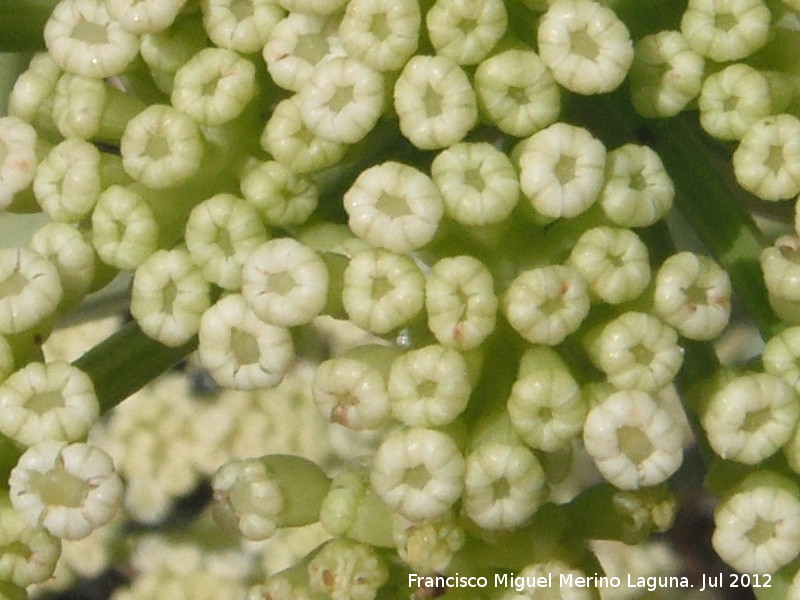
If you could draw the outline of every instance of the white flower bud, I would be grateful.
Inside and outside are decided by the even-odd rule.
[[[738,183],[747,190],[764,200],[775,201],[790,198],[797,195],[800,190],[800,119],[791,114],[781,114],[776,116],[768,116],[753,123],[744,133],[733,155],[734,174]]]
[[[417,48],[421,19],[419,3],[415,0],[350,0],[338,30],[344,47],[349,55],[371,68],[381,71],[393,71],[401,69]]]
[[[443,213],[442,200],[436,187],[430,177],[414,168],[391,160],[369,168],[361,173],[344,195],[343,204],[349,218],[348,222],[352,231],[372,246],[385,249],[399,254],[409,253],[422,247],[433,239]]]
[[[610,304],[618,304],[636,299],[642,294],[650,282],[650,268],[647,248],[632,230],[608,227],[595,227],[583,233],[573,247],[568,264],[580,272],[593,295]]]
[[[345,57],[335,57],[320,63],[313,71],[310,78],[303,86],[296,96],[297,105],[304,123],[314,134],[323,139],[338,143],[352,144],[362,139],[375,125],[383,110],[385,94],[383,76],[358,61]]]
[[[0,334],[9,334],[20,333],[36,326],[53,314],[63,297],[63,290],[56,266],[37,252],[27,248],[0,248]]]
[[[588,209],[597,199],[603,186],[606,157],[605,147],[585,129],[564,123],[556,123],[526,139],[518,158],[520,174],[520,187],[535,212],[549,219],[574,217]]]
[[[189,341],[198,331],[202,315],[210,306],[210,285],[202,276],[198,267],[193,264],[187,251],[182,249],[158,250],[136,269],[133,282],[130,311],[145,334],[168,346],[176,347]]]
[[[327,302],[329,278],[325,264],[316,252],[291,238],[277,238],[262,244],[245,259],[242,275],[242,295],[259,318],[272,325],[290,327],[307,323],[322,312]]]
[[[200,361],[219,385],[235,389],[257,389],[277,386],[293,362],[294,352],[291,335],[286,329],[268,324],[259,319],[247,305],[243,297],[237,294],[224,297],[202,314],[199,329],[198,356]]]
[[[9,477],[10,498],[13,505],[30,527],[42,526],[55,536],[67,539],[80,539],[85,537],[93,530],[111,520],[116,512],[122,495],[122,482],[115,472],[112,460],[106,453],[95,447],[81,443],[68,444],[49,440],[31,447],[22,456]]]
[[[409,426],[430,427],[440,427],[451,423],[466,407],[472,390],[468,365],[463,356],[453,349],[435,344],[407,352],[399,357],[393,362],[389,374],[387,389],[394,418]]]
[[[44,29],[44,39],[50,54],[60,67],[69,72],[99,79],[121,74],[138,53],[138,40],[135,35],[127,31],[108,14],[106,3],[98,0],[65,0],[58,3],[49,18]]]
[[[712,538],[713,549],[733,568],[744,573],[773,573],[796,558],[800,550],[800,501],[795,483],[781,476],[765,471],[760,471],[746,478],[735,491],[721,502],[714,511],[715,529]]]
[[[589,411],[584,428],[584,446],[607,481],[624,490],[633,490],[662,483],[680,467],[683,457],[683,438],[681,429],[670,414],[660,407],[650,395],[638,390],[622,390],[614,393]]]
[[[84,438],[99,416],[100,409],[91,379],[83,372],[66,362],[57,361],[49,363],[31,362],[11,375],[0,387],[0,432],[23,445],[30,446],[46,440],[72,442]]]
[[[425,304],[428,316],[428,326],[436,338],[442,345],[460,350],[467,350],[479,346],[495,327],[498,303],[494,290],[494,281],[487,267],[472,256],[455,256],[441,259],[433,265],[425,285]]]
[[[538,461],[531,451],[521,445],[493,443],[482,444],[467,456],[464,498],[464,511],[479,526],[486,529],[509,529],[519,526],[529,519],[538,508],[542,500],[546,482],[545,474]]]
[[[464,482],[465,462],[455,443],[447,434],[434,430],[414,428],[396,431],[385,438],[376,453],[371,474],[371,481],[374,489],[385,503],[410,520],[419,521],[435,518],[445,514],[461,495]]]
[[[559,0],[552,3],[539,22],[537,38],[540,54],[544,62],[551,70],[556,81],[569,90],[579,94],[596,94],[609,92],[617,88],[624,80],[633,59],[633,48],[628,29],[611,9],[591,0]]]

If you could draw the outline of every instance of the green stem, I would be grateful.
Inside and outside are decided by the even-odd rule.
[[[0,0],[0,52],[19,52],[40,51],[45,49],[43,34],[44,25],[58,0]]]
[[[87,373],[93,380],[102,413],[109,410],[181,361],[188,354],[196,348],[197,342],[196,338],[184,345],[176,348],[170,348],[146,336],[135,322],[129,322],[116,333],[97,345],[75,361],[74,365]]]

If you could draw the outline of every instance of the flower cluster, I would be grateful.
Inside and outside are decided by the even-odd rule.
[[[800,598],[800,283],[800,216],[780,219],[782,203],[800,195],[800,91],[792,52],[800,41],[800,5],[794,0],[692,0],[654,5],[631,0],[53,0],[37,52],[14,83],[0,127],[0,211],[41,214],[45,222],[24,246],[0,248],[0,452],[9,502],[0,501],[0,592],[10,599],[38,594],[59,564],[70,565],[69,544],[98,537],[107,550],[124,521],[170,529],[187,494],[202,507],[173,539],[141,536],[118,557],[135,576],[115,599],[187,598],[371,600],[380,597],[460,597],[464,590],[431,588],[409,573],[589,577],[632,560],[617,542],[635,545],[671,528],[681,499],[669,486],[693,447],[703,448],[709,490],[717,496],[712,543],[721,560],[744,574],[772,574]],[[127,324],[73,362],[54,356],[46,341],[65,319],[86,309],[113,281],[125,288]],[[764,344],[762,355],[745,366],[724,358],[720,343],[737,309]],[[267,558],[292,532],[307,535],[296,557],[277,569]],[[537,591],[482,589],[485,598],[536,598]],[[155,378],[181,361],[196,393],[187,393],[186,374]],[[585,589],[566,587],[553,597],[594,597]],[[777,217],[758,229],[751,214],[773,211]],[[662,574],[669,557],[635,569]],[[186,560],[143,558],[155,551]],[[697,583],[676,575],[677,588]]]

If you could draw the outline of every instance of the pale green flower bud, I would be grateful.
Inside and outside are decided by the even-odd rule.
[[[697,97],[703,83],[704,61],[702,56],[690,48],[682,34],[676,31],[662,31],[644,37],[638,41],[634,47],[634,57],[629,76],[632,103],[640,115],[650,118],[668,117],[676,115],[686,108],[689,103]]]
[[[417,148],[428,150],[449,147],[462,139],[477,123],[477,107],[475,94],[464,71],[451,59],[441,56],[428,56],[416,55],[407,62],[394,86],[394,107],[399,118],[401,131]]]
[[[123,92],[102,80],[78,75],[64,74],[60,78],[56,87],[53,102],[53,117],[60,132],[64,137],[75,137],[83,139],[98,139],[116,144],[122,135],[127,124],[133,117],[146,108],[146,104],[134,96]]]
[[[741,139],[748,129],[757,121],[773,113],[773,103],[769,82],[766,76],[748,65],[739,63],[731,65],[707,77],[704,81],[698,101],[700,112],[700,124],[707,133],[719,139],[732,140]]]
[[[800,327],[790,327],[777,334],[767,341],[761,356],[764,368],[767,373],[780,377],[796,390],[800,394]]]
[[[52,114],[55,88],[63,72],[48,52],[35,54],[29,64],[27,70],[20,75],[15,83],[8,100],[8,106],[9,114],[20,118],[49,133],[55,133],[56,129]]]
[[[95,277],[96,255],[94,249],[76,227],[63,223],[48,223],[38,229],[31,239],[29,246],[54,264],[58,272],[63,292],[63,297],[59,306],[60,310],[72,309],[79,304],[90,290]]]
[[[90,218],[102,190],[113,184],[128,180],[118,156],[100,152],[94,144],[78,138],[69,138],[53,147],[44,159],[39,163],[33,183],[33,188],[37,201],[43,210],[54,220],[70,223],[76,223]]]
[[[618,87],[625,78],[633,58],[633,47],[627,27],[611,9],[591,0],[559,0],[552,3],[539,22],[537,37],[540,55],[558,83],[573,92],[586,95],[610,92]]]
[[[790,198],[797,195],[800,190],[800,119],[790,114],[782,114],[763,118],[752,124],[744,133],[733,155],[734,174],[738,183],[747,190],[764,200],[775,201]]]
[[[367,473],[358,468],[344,470],[335,477],[320,510],[320,521],[326,531],[335,536],[344,536],[357,541],[380,547],[389,547],[393,546],[392,529],[392,518],[394,513],[383,503],[370,486]]]
[[[460,350],[468,350],[479,346],[494,330],[497,316],[498,300],[494,290],[494,281],[487,267],[478,260],[470,256],[455,256],[441,259],[433,265],[425,284],[425,305],[428,317],[428,327],[442,345]]]
[[[681,252],[670,257],[662,264],[655,278],[654,303],[655,310],[659,317],[685,337],[697,340],[710,340],[717,337],[729,322],[731,306],[731,284],[729,276],[721,267],[710,258],[689,252]]]
[[[679,346],[677,333],[654,316],[639,312],[626,312],[603,326],[602,330],[591,338],[587,344],[587,353],[594,364],[606,374],[609,382],[619,389],[637,389],[647,392],[656,392],[671,383],[683,363],[683,349]]]
[[[238,117],[257,92],[254,64],[238,55],[236,52],[222,48],[206,48],[196,54],[176,71],[171,96],[171,102],[173,106],[200,124],[213,127],[220,126]]]
[[[201,270],[203,275],[208,281],[228,290],[238,289],[241,285],[242,267],[247,256],[268,239],[267,234],[256,210],[245,201],[230,194],[217,194],[195,206],[190,213],[186,222],[184,237],[186,245],[192,260]]]
[[[714,512],[715,529],[712,538],[713,549],[733,568],[744,573],[773,573],[796,558],[800,550],[800,499],[796,483],[784,477],[768,471],[761,470],[747,477],[735,490],[718,504]]]
[[[0,432],[23,445],[30,446],[46,440],[71,442],[83,439],[99,416],[100,411],[92,380],[83,372],[62,360],[49,363],[31,362],[8,377],[0,388]]]
[[[650,282],[650,268],[647,248],[632,230],[608,227],[595,227],[583,233],[573,247],[568,264],[579,271],[593,295],[608,304],[618,304],[636,299],[642,294]]]
[[[166,30],[142,35],[140,43],[140,53],[143,60],[149,69],[157,86],[168,95],[172,89],[174,77],[177,70],[193,56],[207,46],[208,40],[202,25],[201,14],[189,14],[177,18],[174,24]]]
[[[202,0],[203,22],[209,37],[217,46],[246,54],[259,52],[267,42],[272,29],[283,17],[285,13],[276,0]]]
[[[573,268],[559,265],[550,266],[524,271],[510,285],[504,298],[504,311],[512,327],[526,340],[535,344],[557,345],[569,335],[577,330],[589,312],[590,302],[585,282],[578,272]]]
[[[12,116],[0,117],[0,210],[4,210],[12,206],[16,196],[27,191],[33,181],[39,161],[36,150],[38,136],[36,130],[29,124],[17,117]]]
[[[602,208],[607,217],[616,224],[623,227],[646,227],[655,223],[666,215],[672,206],[675,191],[673,183],[657,153],[647,146],[631,144],[627,144],[608,153],[606,171],[606,179],[600,200]]]
[[[176,347],[188,342],[198,332],[202,315],[211,306],[210,293],[210,285],[203,277],[199,269],[191,260],[187,250],[177,248],[172,250],[160,250],[154,253],[136,269],[132,286],[130,311],[145,334],[167,346]]]
[[[170,26],[186,3],[186,0],[108,0],[108,14],[127,31],[136,35],[140,35],[162,31]]]
[[[63,290],[57,268],[53,263],[32,249],[8,247],[0,250],[0,333],[5,335],[19,333],[31,329],[53,315],[63,297]]]
[[[454,421],[466,408],[472,389],[468,364],[462,355],[450,348],[435,344],[407,352],[400,356],[392,363],[388,379],[387,389],[390,401],[392,416],[406,425],[424,427],[441,427]]]
[[[129,122],[121,139],[120,146],[124,169],[129,175],[146,186],[159,189],[173,187],[184,182],[198,172],[204,151],[204,142],[199,128],[194,121],[173,107],[166,105],[151,105],[135,117]]]
[[[560,96],[559,89],[552,75],[538,55],[531,50],[510,49],[491,56],[479,64],[475,74],[474,84],[479,106],[483,114],[503,132],[518,137],[528,136],[556,121],[560,111]]]
[[[328,300],[329,279],[327,267],[316,252],[291,238],[277,238],[264,243],[251,253],[245,260],[242,275],[242,295],[258,317],[266,322],[276,326],[291,327],[307,323],[322,312]]]
[[[5,550],[0,556],[0,580],[22,587],[44,582],[52,576],[61,553],[61,544],[59,539],[53,536],[41,527],[28,527],[19,512],[6,505],[0,508],[0,544]]]
[[[323,471],[314,463],[298,456],[286,455],[269,455],[264,457],[230,461],[218,469],[214,475],[211,483],[214,494],[213,516],[224,527],[236,532],[249,540],[262,540],[272,536],[276,528],[304,525],[314,522],[318,519],[321,503],[329,487],[330,483]]]
[[[523,441],[533,448],[549,452],[555,452],[568,446],[582,431],[588,407],[577,383],[560,357],[549,347],[536,346],[527,350],[522,358],[518,375],[507,402],[507,408],[511,425]]]
[[[445,572],[455,555],[463,546],[466,541],[466,536],[459,519],[453,512],[449,511],[439,518],[417,522],[412,522],[394,512],[392,521],[394,542],[400,559],[404,562],[414,571],[418,573],[434,573]]]
[[[473,65],[478,63],[488,55],[499,40],[504,36],[508,21],[505,5],[502,0],[481,0],[469,2],[458,0],[436,0],[425,16],[426,25],[429,36],[437,54],[449,58],[462,65]]]
[[[737,376],[712,395],[703,409],[700,420],[712,449],[722,458],[748,464],[757,464],[773,454],[791,438],[800,416],[800,406],[794,389],[779,377],[763,373]]]
[[[597,199],[603,187],[605,177],[606,153],[605,146],[585,129],[564,123],[556,123],[526,139],[518,158],[520,174],[520,187],[536,214],[551,219],[575,217],[588,209]]]
[[[347,315],[354,324],[373,333],[381,335],[400,328],[410,322],[422,310],[425,299],[425,279],[418,266],[408,257],[381,250],[362,250],[353,256],[344,272],[344,285],[342,293],[342,302]]]
[[[282,101],[275,107],[268,121],[260,140],[263,148],[277,161],[296,173],[309,173],[318,171],[334,165],[343,157],[347,147],[345,144],[322,139],[311,131],[302,120],[296,96]]]
[[[689,44],[695,51],[717,62],[724,62],[744,58],[762,47],[768,39],[770,30],[771,12],[762,0],[728,0],[724,2],[713,0],[690,0],[681,20],[681,31]]]
[[[305,223],[317,207],[319,191],[318,187],[310,176],[294,172],[279,162],[265,161],[253,165],[241,179],[240,184],[242,195],[258,212],[266,223],[275,227],[291,227]]]
[[[134,270],[155,252],[159,245],[159,220],[152,206],[143,196],[144,190],[113,185],[100,194],[91,215],[92,223],[92,242],[98,255],[103,262],[122,270]]]
[[[502,222],[508,218],[515,207],[519,197],[519,182],[513,165],[506,155],[488,143],[470,143],[462,142],[445,149],[435,157],[431,166],[431,176],[441,194],[447,216],[457,222],[468,227],[473,226],[480,226]]]
[[[383,76],[358,61],[345,57],[335,57],[320,63],[313,71],[309,79],[302,87],[295,98],[304,123],[316,136],[335,143],[352,144],[362,139],[376,124],[383,111],[385,95]]]
[[[357,347],[341,356],[326,360],[319,365],[315,375],[312,390],[314,400],[324,418],[354,430],[378,430],[387,423],[389,415],[389,398],[387,392],[387,380],[390,366],[397,354],[396,348],[372,345],[366,345]]]
[[[373,69],[380,71],[393,71],[401,69],[417,48],[421,21],[420,6],[416,0],[349,0],[339,28],[339,35],[348,54]]]
[[[333,57],[346,55],[340,37],[336,35],[335,28],[339,21],[336,16],[328,17],[317,14],[291,13],[273,27],[268,41],[263,48],[263,55],[268,71],[275,83],[282,88],[298,93],[308,81],[318,64]]]

